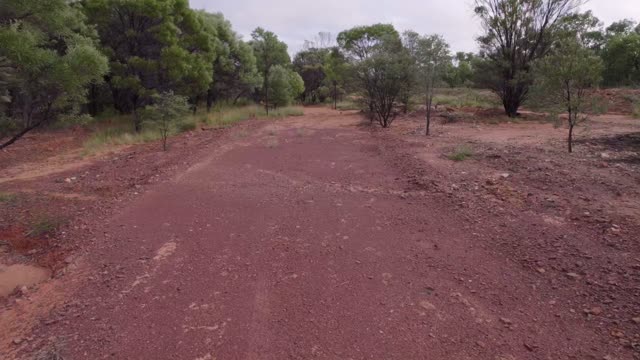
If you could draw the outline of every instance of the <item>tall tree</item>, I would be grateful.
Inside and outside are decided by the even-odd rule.
[[[299,74],[281,65],[273,65],[269,74],[270,77],[269,82],[271,98],[271,102],[274,107],[285,106],[289,105],[292,101],[304,92],[304,82]]]
[[[39,1],[35,0],[4,0],[0,5],[0,57],[6,58],[5,64],[15,69],[14,79],[9,85],[11,100],[8,110],[12,134],[0,134],[0,137],[9,136],[7,140],[0,144],[0,149],[10,145],[32,130],[43,125],[57,120],[59,115],[77,112],[80,104],[85,101],[87,85],[100,81],[108,69],[107,59],[94,47],[94,34],[86,24],[84,16],[66,0]]]
[[[605,84],[612,86],[636,86],[640,85],[640,33],[633,32],[617,34],[609,39],[603,50],[601,55],[605,64],[604,74]]]
[[[573,152],[573,136],[575,126],[587,120],[586,110],[590,103],[588,90],[598,84],[601,79],[602,67],[602,60],[594,54],[592,50],[585,48],[583,44],[574,37],[567,37],[558,44],[550,55],[539,61],[536,65],[536,84],[539,102],[562,111],[566,111],[568,115],[568,124],[569,130],[567,143],[569,152]]]
[[[478,38],[482,55],[486,61],[482,63],[484,67],[480,72],[479,85],[487,87],[493,91],[501,98],[506,114],[511,117],[515,117],[521,104],[526,100],[532,80],[531,71],[533,63],[547,54],[555,39],[555,35],[559,22],[565,17],[570,14],[581,4],[582,0],[475,0],[475,13],[480,19],[484,34]]]
[[[325,81],[331,89],[330,93],[334,103],[334,109],[337,109],[337,102],[341,92],[344,91],[349,78],[349,65],[345,56],[338,47],[333,47],[326,56],[324,69],[326,77]]]
[[[235,103],[240,97],[248,95],[260,87],[261,81],[252,47],[241,39],[233,30],[230,22],[221,14],[215,14],[200,12],[208,32],[217,34],[216,43],[217,47],[215,59],[213,65],[213,78],[206,95],[207,110],[211,109],[213,103],[219,100],[227,100]]]
[[[342,32],[338,35],[338,42],[344,52],[352,63],[356,83],[364,104],[372,119],[377,119],[381,126],[385,128],[390,126],[397,114],[396,109],[400,102],[404,90],[411,80],[413,59],[402,43],[401,37],[392,25],[376,24],[376,25],[356,27]]]
[[[140,131],[142,122],[137,110],[151,102],[153,95],[163,91],[174,90],[177,94],[187,96],[195,103],[199,95],[205,93],[212,81],[212,68],[215,56],[216,44],[215,33],[207,32],[203,17],[190,9],[187,0],[84,0],[83,8],[91,23],[95,23],[103,50],[110,60],[111,72],[107,77],[107,81],[111,88],[116,108],[123,112],[133,112],[135,130]]]
[[[309,48],[311,49],[300,51],[294,56],[293,65],[294,70],[300,75],[304,82],[305,86],[305,90],[301,97],[304,102],[315,103],[319,100],[320,95],[319,92],[324,83],[326,76],[325,62],[330,51],[329,49],[319,48]]]
[[[430,129],[433,99],[435,91],[435,87],[441,82],[446,72],[450,68],[451,62],[449,46],[442,36],[438,35],[433,35],[421,36],[416,33],[410,32],[406,32],[404,38],[411,38],[411,41],[405,41],[406,46],[409,50],[415,60],[416,69],[415,73],[421,90],[420,93],[424,91],[426,111],[426,135],[430,135]]]
[[[263,96],[267,115],[269,110],[269,84],[271,68],[276,65],[288,66],[291,62],[287,49],[287,45],[279,40],[277,36],[273,32],[267,31],[259,27],[252,32],[252,39],[250,43],[253,48],[256,57],[258,70],[262,76],[263,80]]]

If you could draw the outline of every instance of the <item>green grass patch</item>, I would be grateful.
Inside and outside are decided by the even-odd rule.
[[[249,105],[241,107],[234,107],[222,106],[214,108],[211,112],[200,116],[200,121],[205,124],[212,127],[224,127],[229,126],[241,121],[257,118],[283,118],[291,116],[302,116],[304,112],[303,108],[299,106],[294,106],[282,107],[274,109],[270,109],[268,116],[264,107],[257,105]]]
[[[16,201],[17,197],[17,195],[15,194],[3,192],[0,192],[0,203],[12,203]]]
[[[240,107],[221,105],[213,108],[211,112],[187,116],[179,123],[171,135],[194,130],[200,125],[217,128],[230,126],[238,122],[254,118],[282,118],[290,116],[302,116],[304,112],[302,107],[298,106],[283,107],[270,110],[268,115],[263,107],[256,105],[248,105]],[[131,116],[114,116],[112,117],[104,118],[92,125],[93,133],[84,144],[84,154],[91,154],[99,152],[110,147],[145,143],[160,140],[162,137],[160,131],[145,126],[141,132],[136,133],[133,128],[133,120]]]
[[[640,101],[637,101],[632,104],[632,116],[637,119],[640,119]]]
[[[496,108],[500,106],[499,100],[494,94],[487,90],[467,88],[444,88],[440,89],[436,89],[433,103],[439,106],[447,106],[455,108],[471,107],[476,108]]]
[[[53,234],[58,228],[64,224],[64,222],[61,218],[48,215],[40,215],[31,221],[28,228],[26,235],[33,238],[38,238]]]
[[[470,147],[466,145],[462,145],[462,146],[457,147],[455,151],[452,153],[448,155],[448,158],[453,161],[460,162],[472,157],[473,155],[473,151]]]
[[[352,101],[341,101],[336,104],[337,106],[337,110],[343,111],[360,110],[360,107],[356,102]],[[333,102],[329,105],[332,109],[333,107]]]

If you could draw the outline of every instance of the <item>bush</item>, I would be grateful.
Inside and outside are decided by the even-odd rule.
[[[463,161],[473,156],[473,151],[470,147],[466,145],[461,145],[463,146],[460,146],[451,154],[448,157],[450,160],[458,162]]]

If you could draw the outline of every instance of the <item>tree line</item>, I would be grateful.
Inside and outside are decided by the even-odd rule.
[[[236,103],[242,98],[262,103],[267,110],[296,101],[310,104],[331,101],[335,107],[341,98],[350,95],[371,118],[387,128],[400,112],[407,112],[414,98],[421,98],[426,108],[426,135],[429,131],[433,98],[437,88],[471,86],[491,90],[500,98],[507,116],[517,116],[519,108],[528,101],[548,103],[574,115],[581,112],[585,103],[586,90],[600,84],[607,86],[640,86],[640,25],[631,20],[618,21],[607,27],[590,12],[579,12],[580,0],[474,0],[474,11],[482,26],[478,53],[452,53],[449,45],[442,36],[435,34],[422,35],[412,31],[399,32],[390,24],[359,26],[341,32],[335,37],[328,33],[320,33],[291,59],[286,45],[272,31],[256,28],[248,41],[243,41],[222,14],[189,9],[188,0],[5,0],[0,3],[0,137],[5,139],[0,148],[7,146],[31,130],[55,121],[80,122],[110,109],[131,115],[133,128],[140,132],[147,118],[163,119],[161,104],[181,105],[173,113],[196,112],[203,106],[207,111],[220,102]],[[569,66],[554,66],[554,60]]]
[[[243,97],[263,102],[269,107],[287,105],[303,91],[303,81],[293,69],[286,45],[272,32],[259,28],[254,31],[249,41],[243,41],[222,14],[191,10],[187,0],[3,0],[0,4],[0,139],[5,139],[0,148],[8,146],[33,129],[58,121],[81,122],[106,110],[113,109],[123,114],[132,114],[132,127],[140,132],[145,123],[145,110],[163,110],[153,106],[157,103],[180,104],[186,102],[191,111],[196,112],[201,105],[209,109],[217,102],[236,102]]]

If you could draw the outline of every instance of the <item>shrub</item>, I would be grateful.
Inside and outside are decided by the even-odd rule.
[[[457,147],[455,151],[448,156],[450,160],[458,162],[463,161],[473,156],[473,151],[470,147],[466,145],[462,145],[462,146]]]

